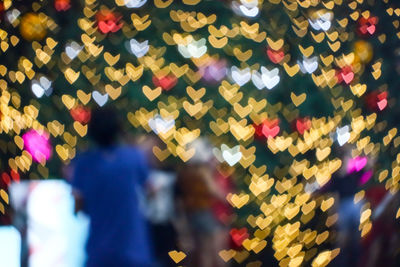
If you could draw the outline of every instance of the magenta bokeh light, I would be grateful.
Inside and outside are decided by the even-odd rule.
[[[32,129],[27,132],[22,136],[24,143],[24,149],[28,151],[31,155],[33,160],[37,162],[41,162],[44,160],[48,160],[50,157],[52,153],[52,149],[51,145],[49,141],[49,135],[45,133],[40,133],[37,131]]]
[[[373,174],[373,172],[374,171],[370,170],[366,172],[362,174],[362,175],[359,182],[360,185],[363,185],[369,181]]]
[[[367,157],[362,157],[358,156],[354,158],[353,158],[348,161],[347,168],[347,173],[349,174],[354,172],[358,172],[363,169],[366,165],[368,161]]]

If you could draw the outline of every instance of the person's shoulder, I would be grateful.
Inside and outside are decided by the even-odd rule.
[[[81,152],[77,153],[73,160],[74,163],[86,162],[87,161],[93,158],[93,157],[96,153],[96,151],[92,149],[86,149],[88,150],[79,151]]]
[[[132,145],[126,145],[124,146],[120,146],[119,149],[120,153],[122,153],[124,155],[129,156],[142,157],[144,156],[144,152],[136,146]]]

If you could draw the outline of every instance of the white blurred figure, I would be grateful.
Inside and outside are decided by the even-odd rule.
[[[85,257],[83,249],[86,239],[89,220],[80,213],[78,217],[74,216],[74,202],[71,196],[71,188],[64,180],[48,180],[44,181],[21,182],[10,186],[10,193],[12,205],[17,214],[24,213],[27,229],[26,239],[29,253],[28,266],[33,267],[58,267],[83,266]]]
[[[0,254],[1,266],[13,267],[17,267],[21,266],[20,260],[21,246],[21,235],[15,227],[11,226],[2,226],[0,229]]]
[[[151,188],[151,191],[147,201],[146,214],[150,221],[155,224],[160,224],[165,223],[172,219],[174,214],[174,201],[173,196],[174,190],[173,188],[176,181],[176,174],[171,171],[159,169],[155,169],[150,172],[149,180],[149,184]]]

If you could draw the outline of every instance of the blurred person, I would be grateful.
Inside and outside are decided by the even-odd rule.
[[[214,199],[212,209],[214,215],[217,220],[220,224],[219,230],[217,231],[216,240],[217,244],[216,248],[218,252],[222,250],[235,247],[234,241],[233,240],[229,233],[232,224],[234,219],[234,212],[232,207],[226,199],[225,196],[234,191],[234,185],[232,181],[233,177],[234,168],[229,166],[226,162],[221,163],[215,158],[215,162],[214,179],[217,186],[222,193],[223,199],[218,197]]]
[[[151,232],[154,243],[154,252],[156,261],[156,266],[162,267],[169,266],[176,266],[167,253],[177,249],[177,233],[173,224],[175,216],[175,205],[174,201],[175,191],[175,185],[177,177],[173,164],[167,160],[161,161],[156,157],[152,151],[153,146],[162,146],[160,139],[155,135],[146,135],[138,138],[138,144],[146,152],[151,167],[148,180],[148,187],[147,194],[143,196],[145,198],[144,202],[145,214],[150,223]]]
[[[354,175],[350,175],[341,178],[340,184],[338,206],[338,215],[339,215],[337,223],[338,229],[338,234],[337,243],[340,248],[340,253],[336,258],[340,265],[341,266],[347,266],[351,267],[358,266],[359,259],[361,255],[361,233],[359,229],[361,212],[364,202],[360,201],[355,204],[354,201],[354,194],[357,192],[353,192],[350,188],[356,188],[357,184]]]
[[[163,267],[168,266],[176,266],[167,253],[177,249],[177,235],[173,223],[175,213],[174,206],[174,187],[176,180],[176,174],[167,166],[161,166],[156,169],[152,169],[149,176],[149,192],[147,196],[146,214],[151,226],[152,238],[155,244],[154,245],[155,254],[157,261],[157,266]]]
[[[335,154],[342,159],[342,166],[333,176],[331,180],[330,188],[336,196],[335,201],[336,212],[338,213],[336,246],[340,248],[340,253],[332,262],[333,266],[352,267],[359,266],[360,258],[363,254],[361,244],[361,232],[359,229],[362,208],[366,202],[362,200],[354,204],[354,196],[360,189],[360,179],[365,171],[365,169],[354,171],[351,165],[355,163],[351,161],[353,158],[351,155],[352,145],[344,145],[343,147],[337,148]]]
[[[371,219],[373,225],[372,228],[363,239],[363,246],[366,253],[363,254],[367,255],[361,259],[361,266],[369,267],[382,266],[390,267],[399,266],[400,262],[400,253],[399,255],[400,240],[399,236],[400,230],[400,225],[396,216],[397,211],[400,203],[399,193],[388,192],[383,185],[374,185],[366,190],[365,196],[369,203],[370,203],[372,212]]]
[[[224,266],[225,264],[218,254],[221,249],[221,232],[224,227],[214,214],[215,200],[226,201],[224,192],[218,185],[214,176],[214,172],[215,168],[211,162],[212,154],[212,150],[205,139],[199,138],[190,145],[196,149],[195,155],[186,164],[182,165],[178,173],[177,184],[177,203],[181,212],[177,220],[181,222],[179,229],[181,230],[180,235],[183,239],[183,244],[188,252],[189,260],[188,266],[210,267],[213,266]]]
[[[94,144],[91,148],[77,156],[72,163],[72,174],[70,178],[75,200],[75,212],[82,211],[88,214],[90,220],[89,235],[86,246],[87,257],[86,266],[91,267],[107,267],[152,266],[152,258],[151,245],[145,218],[140,210],[138,192],[144,190],[149,171],[145,157],[137,148],[118,143],[121,128],[119,119],[115,110],[110,108],[103,108],[93,111],[89,125],[88,134]]]
[[[220,163],[215,159],[215,164],[216,166],[214,172],[214,179],[219,189],[225,196],[234,191],[234,186],[232,182],[232,175],[235,170],[234,168],[229,166],[226,162]],[[214,200],[213,208],[213,212],[218,221],[227,226],[231,224],[233,215],[233,209],[231,205],[227,202],[225,198],[222,200],[218,198]]]

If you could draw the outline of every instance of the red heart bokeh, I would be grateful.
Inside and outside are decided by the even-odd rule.
[[[376,91],[374,91],[366,95],[365,100],[365,102],[367,106],[370,110],[377,111],[381,111],[385,109],[387,107],[388,101],[387,102],[388,92],[386,91],[382,92]]]
[[[75,107],[70,110],[70,114],[74,120],[79,122],[82,124],[87,124],[90,120],[91,116],[91,112],[89,109],[79,105],[80,106]]]
[[[297,118],[295,121],[295,129],[299,134],[303,135],[305,131],[309,130],[311,127],[311,120],[307,117],[303,117],[305,118]]]
[[[375,33],[376,29],[376,25],[378,22],[378,18],[376,17],[371,17],[367,18],[361,17],[358,22],[359,23],[359,27],[358,29],[361,34],[366,35],[368,32],[371,36],[372,35]]]
[[[164,90],[168,91],[174,87],[177,83],[178,79],[173,75],[170,74],[170,75],[159,77],[153,76],[152,80],[154,85],[158,87],[160,87]]]
[[[275,137],[279,133],[280,129],[279,125],[279,121],[278,119],[270,120],[266,119],[268,120],[264,120],[262,124],[262,131],[263,135],[267,138]]]
[[[338,83],[340,83],[344,81],[346,84],[350,84],[353,81],[354,77],[354,72],[353,72],[351,67],[350,66],[346,66],[339,70],[337,71],[336,75]]]
[[[70,0],[55,0],[54,2],[54,6],[56,10],[60,12],[61,11],[68,11],[66,10],[70,9],[71,5]]]
[[[238,228],[232,228],[230,232],[231,237],[235,244],[236,245],[239,247],[242,245],[243,241],[249,237],[249,235],[246,228],[242,227],[244,228],[236,229]]]
[[[115,13],[111,11],[106,9],[102,9],[96,14],[97,24],[98,22],[98,27],[101,33],[105,34],[111,32],[116,32],[123,27],[123,23],[118,23],[121,18],[122,17],[115,14]]]
[[[283,50],[281,49],[277,51],[274,50],[269,47],[267,49],[267,55],[270,60],[274,63],[276,64],[280,63],[283,59],[285,55],[284,54]]]

